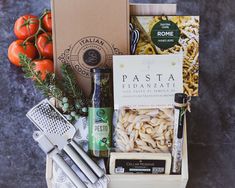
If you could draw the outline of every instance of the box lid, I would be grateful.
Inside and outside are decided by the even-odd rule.
[[[54,47],[54,58],[56,73],[60,73],[60,65],[63,63],[69,63],[74,70],[77,76],[79,85],[84,91],[86,95],[89,95],[90,89],[90,69],[94,67],[99,67],[112,66],[112,54],[128,54],[129,50],[129,4],[128,0],[117,0],[119,1],[101,0],[52,0],[53,31]]]

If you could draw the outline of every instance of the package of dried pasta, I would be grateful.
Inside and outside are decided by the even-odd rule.
[[[113,135],[115,149],[116,151],[127,152],[147,152],[158,153],[169,152],[172,146],[173,124],[173,119],[174,93],[183,92],[182,60],[182,54],[170,54],[168,55],[148,55],[150,56],[140,55],[130,56],[126,55],[113,57],[113,74],[115,121],[114,122],[114,137]]]
[[[115,127],[114,136],[113,135],[115,150],[118,152],[141,152],[162,153],[166,152],[167,153],[171,151],[172,142],[173,138],[173,121],[174,117],[172,108],[164,108],[142,109],[133,109],[125,107],[115,111],[115,119],[114,123]]]
[[[199,32],[200,20],[199,16],[132,16],[131,19],[132,29],[132,33],[131,50],[132,54],[138,55],[169,54],[176,54],[182,51],[184,55],[183,64],[183,73],[184,93],[190,96],[198,96],[199,80]],[[134,35],[137,31],[138,35]]]

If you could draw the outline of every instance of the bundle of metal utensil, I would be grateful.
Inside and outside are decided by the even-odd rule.
[[[107,178],[104,171],[87,155],[73,139],[76,132],[75,128],[46,98],[38,104],[29,111],[26,116],[34,123],[39,130],[34,132],[33,137],[35,141],[37,141],[42,150],[60,167],[69,178],[74,185],[79,188],[86,188],[88,187],[80,178],[76,173],[65,160],[61,155],[61,151],[64,151],[66,154],[76,165],[92,184],[99,184],[99,181],[105,178]]]

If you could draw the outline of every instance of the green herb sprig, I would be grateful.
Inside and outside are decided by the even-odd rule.
[[[59,105],[59,109],[64,116],[72,123],[76,121],[80,116],[87,116],[87,102],[81,89],[77,86],[76,78],[70,65],[66,64],[62,64],[61,68],[62,76],[62,80],[57,80],[54,73],[48,73],[45,80],[41,80],[41,73],[35,70],[35,64],[26,55],[20,54],[19,56],[21,61],[22,69],[25,74],[25,78],[29,78],[33,80],[36,88],[43,92],[46,97],[53,98],[57,99]]]
[[[76,80],[76,77],[72,68],[69,64],[63,64],[61,65],[62,81],[62,87],[63,87],[67,97],[74,104],[73,108],[74,106],[73,110],[77,112],[81,115],[87,115],[87,102],[85,97],[82,91],[79,87]],[[71,116],[74,116],[74,113],[71,113]]]

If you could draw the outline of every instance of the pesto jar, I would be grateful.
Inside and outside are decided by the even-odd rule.
[[[113,105],[113,99],[112,78],[112,74],[111,69],[105,68],[96,68],[92,69],[91,68],[92,87],[90,99],[90,104],[88,108],[88,126],[89,152],[92,156],[105,158],[109,156],[109,152],[111,145],[112,137],[111,139],[112,131],[112,127]]]

